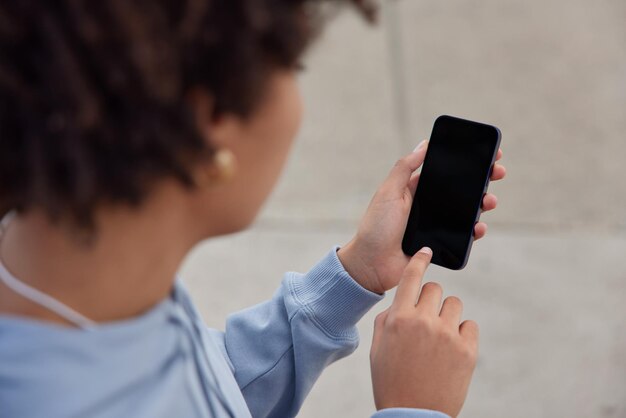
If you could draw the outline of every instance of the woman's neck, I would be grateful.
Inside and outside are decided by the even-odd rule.
[[[62,225],[50,223],[44,214],[34,211],[15,217],[8,228],[0,245],[0,256],[6,268],[18,279],[64,303],[88,318],[98,322],[104,322],[129,318],[143,313],[165,298],[171,290],[177,269],[185,255],[200,238],[189,221],[179,186],[164,186],[139,209],[109,209],[100,211],[96,216],[96,239],[88,245],[78,240]],[[0,313],[24,316],[36,319],[68,324],[64,319],[17,294],[0,284]]]

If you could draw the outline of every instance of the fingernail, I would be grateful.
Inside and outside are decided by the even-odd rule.
[[[432,255],[432,251],[431,248],[427,247],[424,247],[420,249],[419,252],[422,253],[429,255]]]
[[[427,140],[424,140],[420,142],[413,151],[413,152],[417,152],[419,150],[426,144]]]

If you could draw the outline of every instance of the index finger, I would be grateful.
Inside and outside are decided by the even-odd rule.
[[[412,257],[404,271],[401,279],[397,288],[393,303],[389,310],[396,310],[410,308],[414,308],[418,297],[422,279],[427,268],[430,263],[432,256],[432,249],[425,247],[421,249]]]

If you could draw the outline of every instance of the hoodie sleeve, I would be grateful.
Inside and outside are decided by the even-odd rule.
[[[307,395],[325,367],[335,361],[352,353],[358,345],[359,336],[355,325],[360,318],[383,297],[362,287],[348,275],[337,256],[335,247],[306,274],[290,272],[286,273],[280,287],[270,300],[229,316],[227,320],[224,339],[226,352],[235,376],[253,417],[292,417],[296,415]]]
[[[448,415],[441,412],[429,410],[422,409],[402,408],[390,408],[380,410],[374,414],[371,418],[450,418]]]

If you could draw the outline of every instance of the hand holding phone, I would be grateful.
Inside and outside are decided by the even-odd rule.
[[[375,293],[382,293],[396,286],[410,258],[403,252],[402,245],[415,192],[418,178],[416,171],[422,165],[427,151],[430,147],[429,143],[423,142],[417,149],[399,159],[395,164],[372,198],[355,235],[348,243],[339,249],[338,256],[345,269],[361,286]],[[482,203],[483,212],[495,209],[497,200],[494,195],[486,194]],[[495,181],[504,178],[506,173],[505,167],[495,163],[491,179]],[[478,239],[485,235],[486,225],[480,221],[475,227],[473,239]],[[500,158],[502,154],[498,152],[496,158]]]
[[[426,246],[433,249],[433,263],[451,269],[462,269],[467,263],[473,239],[474,226],[478,221],[481,210],[481,202],[487,190],[492,169],[495,162],[500,143],[501,135],[497,127],[448,116],[440,116],[435,122],[402,243],[402,249],[408,255],[413,255],[420,248]]]

